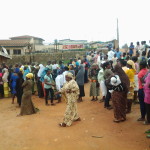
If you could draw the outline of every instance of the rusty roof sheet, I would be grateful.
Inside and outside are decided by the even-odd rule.
[[[29,44],[30,40],[0,40],[0,46],[27,46]]]

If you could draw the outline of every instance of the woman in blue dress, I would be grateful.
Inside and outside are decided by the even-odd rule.
[[[11,83],[10,81],[11,85],[12,101],[12,104],[14,104],[14,100],[16,95],[16,81],[18,78],[18,74],[15,72],[14,72],[11,77]]]

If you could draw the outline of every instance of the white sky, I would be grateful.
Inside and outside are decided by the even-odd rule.
[[[47,42],[53,42],[55,38],[59,40],[68,38],[76,40],[86,40],[90,41],[97,40],[103,41],[110,40],[116,38],[116,19],[119,18],[120,40],[120,45],[127,43],[145,40],[149,41],[150,31],[149,29],[150,25],[150,19],[149,21],[150,13],[149,9],[150,7],[150,0],[0,0],[0,17],[1,21],[0,26],[0,39],[7,39],[12,36],[29,35],[35,36],[43,38]]]

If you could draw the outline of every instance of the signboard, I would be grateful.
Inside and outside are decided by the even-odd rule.
[[[74,45],[63,45],[63,49],[65,50],[74,49],[83,49],[84,48],[83,44],[78,44]]]

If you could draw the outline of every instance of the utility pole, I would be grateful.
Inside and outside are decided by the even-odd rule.
[[[118,17],[117,20],[117,35],[118,47],[119,49],[119,28],[118,21]]]

